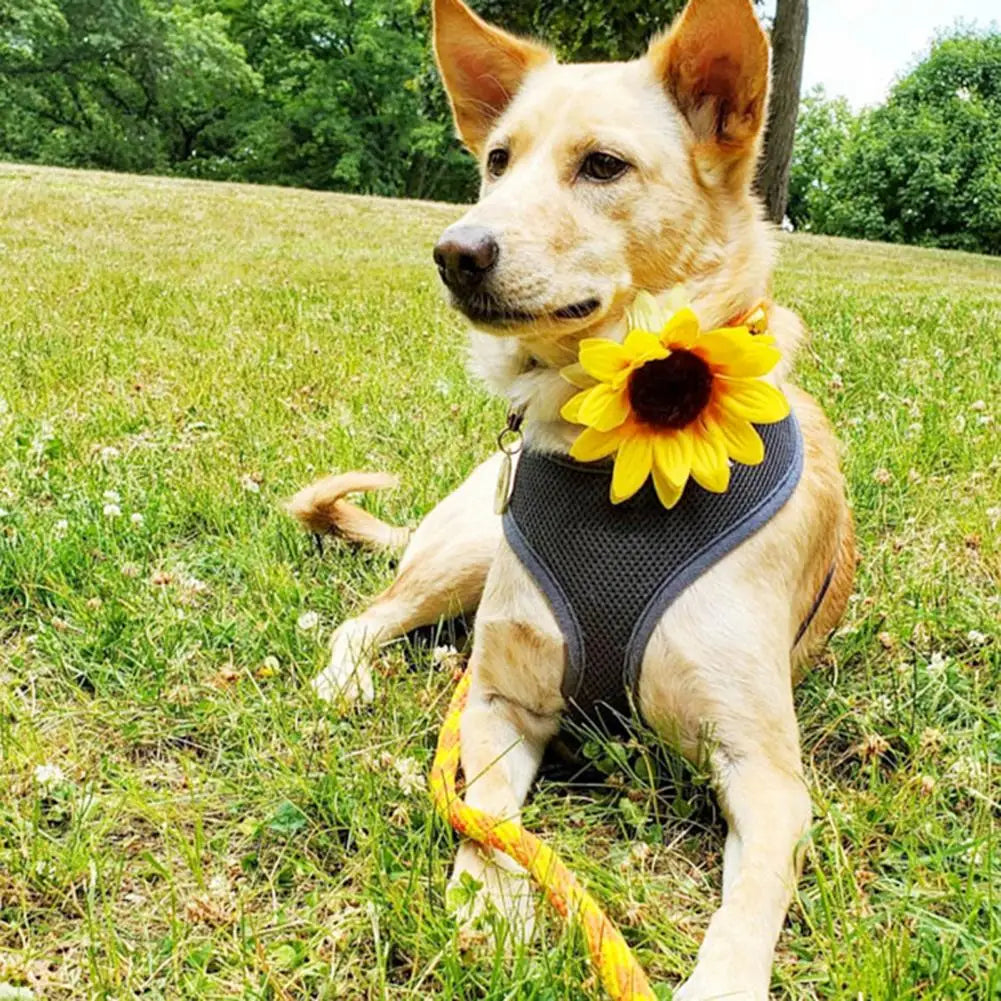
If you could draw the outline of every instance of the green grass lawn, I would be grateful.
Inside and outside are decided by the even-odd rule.
[[[369,501],[381,516],[413,523],[489,452],[504,411],[465,376],[463,324],[443,306],[430,258],[432,241],[458,208],[304,192],[0,166],[0,869],[0,998],[214,999],[415,998],[563,999],[591,997],[580,939],[548,920],[545,941],[515,961],[462,961],[442,900],[454,839],[437,822],[416,777],[426,772],[452,679],[431,653],[448,631],[386,649],[374,706],[346,719],[313,699],[307,682],[323,665],[328,631],[392,576],[390,560],[332,545],[321,559],[281,512],[281,500],[319,473],[356,467],[399,471],[405,485]],[[846,622],[797,694],[815,821],[805,877],[781,942],[774,982],[777,998],[882,1001],[1001,998],[1001,757],[999,619],[1001,260],[799,236],[784,239],[775,295],[801,312],[815,334],[798,370],[839,428],[863,558]],[[600,748],[587,782],[542,781],[526,814],[599,895],[664,993],[687,973],[719,892],[722,828],[704,784],[662,747]]]

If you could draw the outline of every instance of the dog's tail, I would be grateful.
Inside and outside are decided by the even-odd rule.
[[[402,549],[410,538],[410,529],[391,525],[344,499],[349,494],[394,487],[398,485],[398,479],[390,474],[353,471],[329,475],[300,490],[286,504],[286,511],[306,529],[318,535],[331,534],[355,543],[379,549]]]

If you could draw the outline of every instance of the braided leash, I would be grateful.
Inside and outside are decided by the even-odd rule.
[[[462,835],[504,853],[524,866],[543,890],[551,904],[562,917],[576,919],[583,928],[589,947],[591,962],[607,992],[614,1001],[656,1001],[656,997],[624,939],[596,902],[549,846],[515,822],[496,818],[467,805],[456,793],[456,778],[460,763],[460,718],[468,696],[471,675],[467,670],[458,681],[440,734],[430,777],[430,789],[438,814]]]

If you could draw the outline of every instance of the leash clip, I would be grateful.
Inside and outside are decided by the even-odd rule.
[[[508,415],[506,425],[497,436],[497,445],[502,454],[502,459],[495,491],[494,510],[496,515],[503,515],[508,508],[513,487],[513,461],[523,448],[523,436],[521,430],[524,417],[524,408],[510,410]]]

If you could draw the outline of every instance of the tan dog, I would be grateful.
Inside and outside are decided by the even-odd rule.
[[[584,337],[623,338],[623,312],[640,288],[656,293],[684,283],[704,327],[720,326],[767,298],[773,257],[770,237],[750,190],[765,117],[769,71],[768,46],[748,0],[692,0],[677,22],[636,62],[561,66],[547,49],[488,26],[457,0],[435,0],[435,49],[460,134],[483,166],[482,198],[439,242],[434,256],[455,305],[473,319],[473,365],[491,387],[526,412],[527,447],[566,453],[577,432],[557,415],[574,390],[558,375]],[[854,537],[832,434],[816,402],[784,381],[802,332],[798,319],[788,311],[770,306],[770,325],[784,356],[778,379],[799,421],[805,442],[805,470],[790,500],[768,523],[693,583],[665,612],[645,649],[637,706],[649,724],[694,757],[708,731],[717,792],[728,822],[722,904],[709,925],[695,970],[676,999],[767,998],[774,948],[793,892],[810,811],[791,693],[797,671],[835,626],[847,601],[854,569]],[[516,818],[563,711],[564,641],[550,606],[504,538],[491,502],[500,458],[493,457],[429,514],[411,539],[394,584],[357,618],[347,621],[333,635],[331,665],[315,682],[321,696],[371,699],[371,660],[378,645],[443,616],[479,607],[471,662],[473,689],[462,723],[462,761],[469,802],[492,814]],[[464,845],[452,879],[471,873],[484,887],[463,921],[489,900],[523,933],[531,925],[531,896],[514,863]],[[348,475],[308,489],[291,506],[310,524],[359,527],[342,494],[371,485]],[[833,563],[835,576],[805,634],[795,641]],[[371,538],[395,541],[384,525]]]

